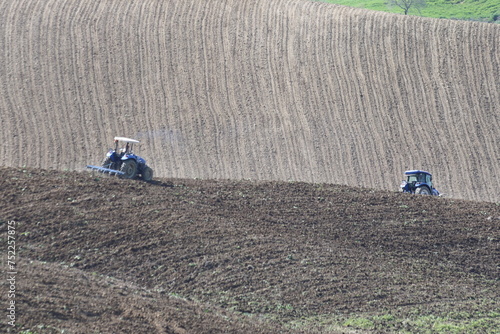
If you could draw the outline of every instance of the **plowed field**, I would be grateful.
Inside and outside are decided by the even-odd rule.
[[[180,179],[161,180],[151,183],[124,180],[85,173],[3,168],[0,181],[2,248],[7,249],[7,223],[15,220],[17,328],[8,328],[12,334],[28,329],[36,333],[123,333],[294,333],[302,332],[355,333],[421,333],[428,332],[495,333],[500,329],[498,300],[500,288],[498,278],[500,205],[495,204],[350,188],[345,186],[291,182],[235,181],[211,181]],[[4,278],[0,282],[2,302],[10,283]]]
[[[283,180],[333,183],[396,190],[405,169],[425,169],[434,173],[437,188],[451,197],[494,202],[499,200],[496,178],[500,173],[500,49],[500,25],[409,17],[300,0],[130,0],[0,0],[0,134],[2,165],[77,170],[90,163],[99,163],[115,135],[137,138],[144,142],[140,152],[151,164],[159,177]]]

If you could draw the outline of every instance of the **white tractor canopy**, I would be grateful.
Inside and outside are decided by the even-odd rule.
[[[130,143],[141,143],[137,140],[124,137],[114,137],[115,142],[116,141],[120,141]]]

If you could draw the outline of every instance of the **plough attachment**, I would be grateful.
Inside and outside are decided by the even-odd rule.
[[[118,175],[124,175],[125,173],[121,171],[108,168],[96,166],[91,165],[87,165],[86,167],[93,170],[103,173],[106,173]]]

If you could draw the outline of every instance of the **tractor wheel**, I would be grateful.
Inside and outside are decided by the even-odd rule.
[[[153,178],[153,171],[150,167],[146,166],[145,166],[143,171],[142,174],[142,179],[145,181],[151,181]]]
[[[427,186],[423,186],[421,187],[420,187],[415,190],[415,194],[426,195],[431,195],[431,193]]]
[[[126,160],[125,162],[124,160],[121,166],[120,171],[124,173],[121,177],[127,179],[133,179],[137,174],[137,163],[133,160]]]
[[[113,169],[112,166],[113,164],[110,158],[108,157],[104,158],[104,159],[102,163],[102,167],[106,168],[110,168]]]

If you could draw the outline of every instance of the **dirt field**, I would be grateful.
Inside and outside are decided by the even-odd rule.
[[[498,276],[500,205],[352,188],[345,186],[288,182],[239,181],[219,181],[179,179],[160,180],[150,184],[85,173],[3,168],[0,181],[2,245],[6,245],[7,221],[16,220],[17,269],[16,290],[17,328],[8,333],[30,330],[37,333],[140,333],[315,333],[402,333],[495,333],[500,329],[499,286]],[[0,288],[8,291],[8,282],[2,278]]]
[[[0,198],[2,329],[10,333],[426,333],[500,333],[499,280],[500,199],[496,179],[500,172],[500,25],[409,17],[301,0],[0,0]],[[128,181],[80,172],[88,164],[99,164],[116,135],[142,140],[136,152],[146,158],[157,174],[154,183]],[[431,170],[438,188],[448,199],[395,193],[405,169]],[[16,286],[7,280],[8,223],[15,222]],[[5,297],[15,286],[16,327],[8,327]]]
[[[500,75],[500,25],[408,17],[301,0],[134,0],[0,0],[0,7],[0,101],[0,144],[1,165],[78,170],[90,163],[99,163],[115,135],[137,138],[145,142],[139,152],[150,159],[158,177],[246,179],[322,182],[396,190],[405,169],[425,169],[434,173],[438,189],[451,197],[494,202],[500,200],[495,179],[500,173]]]

